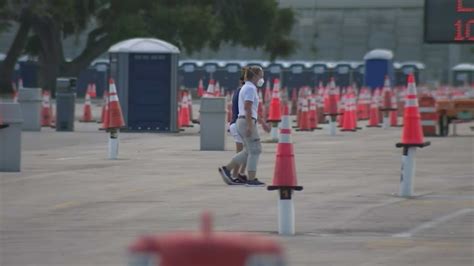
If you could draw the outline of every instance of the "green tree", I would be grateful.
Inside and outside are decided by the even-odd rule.
[[[25,48],[30,53],[38,56],[40,67],[39,83],[42,88],[54,90],[56,78],[60,75],[76,76],[96,58],[105,52],[110,46],[119,41],[135,37],[153,37],[169,41],[190,54],[207,47],[217,50],[222,43],[239,44],[248,47],[261,48],[268,53],[271,60],[279,56],[289,56],[294,50],[297,44],[288,37],[294,23],[294,15],[291,9],[279,8],[276,0],[137,0],[131,1],[115,0],[0,0],[0,11],[9,15],[0,20],[0,26],[9,27],[13,21],[20,25],[6,59],[0,68],[0,89],[10,91],[10,78],[14,64]],[[64,57],[62,40],[71,36],[77,36],[87,30],[87,39],[84,50],[75,58],[69,61]]]

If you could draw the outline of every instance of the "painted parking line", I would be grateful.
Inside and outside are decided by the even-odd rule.
[[[465,215],[474,211],[474,209],[470,208],[465,208],[467,209],[462,209],[450,214],[443,216],[437,218],[427,222],[423,223],[418,226],[415,227],[408,231],[392,235],[394,236],[392,237],[396,237],[405,238],[411,237],[415,234],[424,230],[435,227],[439,224],[446,222],[459,216]]]

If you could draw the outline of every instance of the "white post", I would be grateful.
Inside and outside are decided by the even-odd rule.
[[[271,135],[272,142],[273,141],[278,142],[278,123],[274,122],[272,122]]]
[[[335,117],[330,117],[329,124],[329,130],[330,136],[335,136],[336,134],[336,121]]]
[[[293,200],[291,199],[280,199],[278,205],[278,231],[280,235],[294,235],[295,233],[295,216]]]
[[[118,158],[119,141],[118,136],[118,129],[112,129],[110,133],[108,144],[108,158],[112,160],[114,160]]]
[[[404,147],[404,153],[402,157],[402,163],[400,185],[400,197],[411,197],[413,194],[413,181],[415,169],[415,159],[414,157],[416,153],[416,147]]]
[[[383,123],[382,128],[384,129],[388,129],[389,127],[389,117],[388,112],[384,112],[383,121]]]

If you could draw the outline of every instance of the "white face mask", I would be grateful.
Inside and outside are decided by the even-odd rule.
[[[257,83],[257,87],[262,87],[264,83],[264,79],[262,78],[260,78]]]

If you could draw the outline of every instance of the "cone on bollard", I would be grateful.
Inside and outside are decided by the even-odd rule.
[[[303,187],[298,185],[297,180],[293,146],[291,138],[291,125],[290,116],[285,112],[282,118],[279,140],[277,147],[276,157],[273,180],[271,185],[267,187],[268,191],[279,190],[278,217],[278,232],[282,235],[295,235],[295,212],[292,197],[293,191],[299,191],[303,190]]]
[[[430,145],[430,142],[425,142],[421,125],[421,117],[419,111],[417,93],[415,81],[413,74],[409,74],[405,101],[404,114],[403,131],[402,133],[401,142],[396,144],[396,148],[403,148],[401,173],[400,182],[400,190],[399,195],[402,197],[411,197],[413,194],[413,184],[415,165],[415,155],[417,147],[422,148]]]
[[[266,82],[266,87],[264,93],[264,98],[263,100],[266,105],[268,105],[270,102],[272,98],[271,83],[268,79]]]
[[[115,85],[114,80],[110,78],[109,85],[109,91],[108,114],[108,118],[106,130],[110,133],[109,142],[109,159],[117,159],[118,153],[118,144],[119,146],[118,136],[120,128],[124,127],[125,125]]]
[[[197,95],[198,97],[202,97],[204,94],[204,88],[203,81],[204,80],[200,79],[198,85],[197,91]]]
[[[345,106],[345,112],[343,118],[343,125],[341,131],[350,131],[354,132],[357,130],[356,119],[356,111],[355,96],[352,90],[352,88],[349,88],[347,94],[346,93]]]
[[[269,114],[267,120],[267,122],[275,122],[277,123],[281,121],[281,109],[280,92],[279,94],[280,87],[280,83],[278,79],[274,79],[274,85],[273,89],[271,103],[270,101]]]
[[[329,83],[327,91],[327,100],[325,103],[325,115],[330,117],[329,118],[329,132],[331,136],[335,136],[336,134],[336,124],[337,116],[341,114],[339,113],[338,112],[338,90],[336,89],[334,76],[332,77]]]
[[[80,118],[80,122],[95,122],[92,117],[91,101],[91,97],[92,89],[88,90],[85,95],[85,100],[83,110],[83,115],[81,119]],[[91,86],[90,88],[92,88]]]
[[[52,111],[50,97],[50,92],[46,90],[43,90],[42,97],[42,101],[41,120],[41,126],[44,127],[51,127],[53,123],[52,122],[53,118],[52,117]]]

